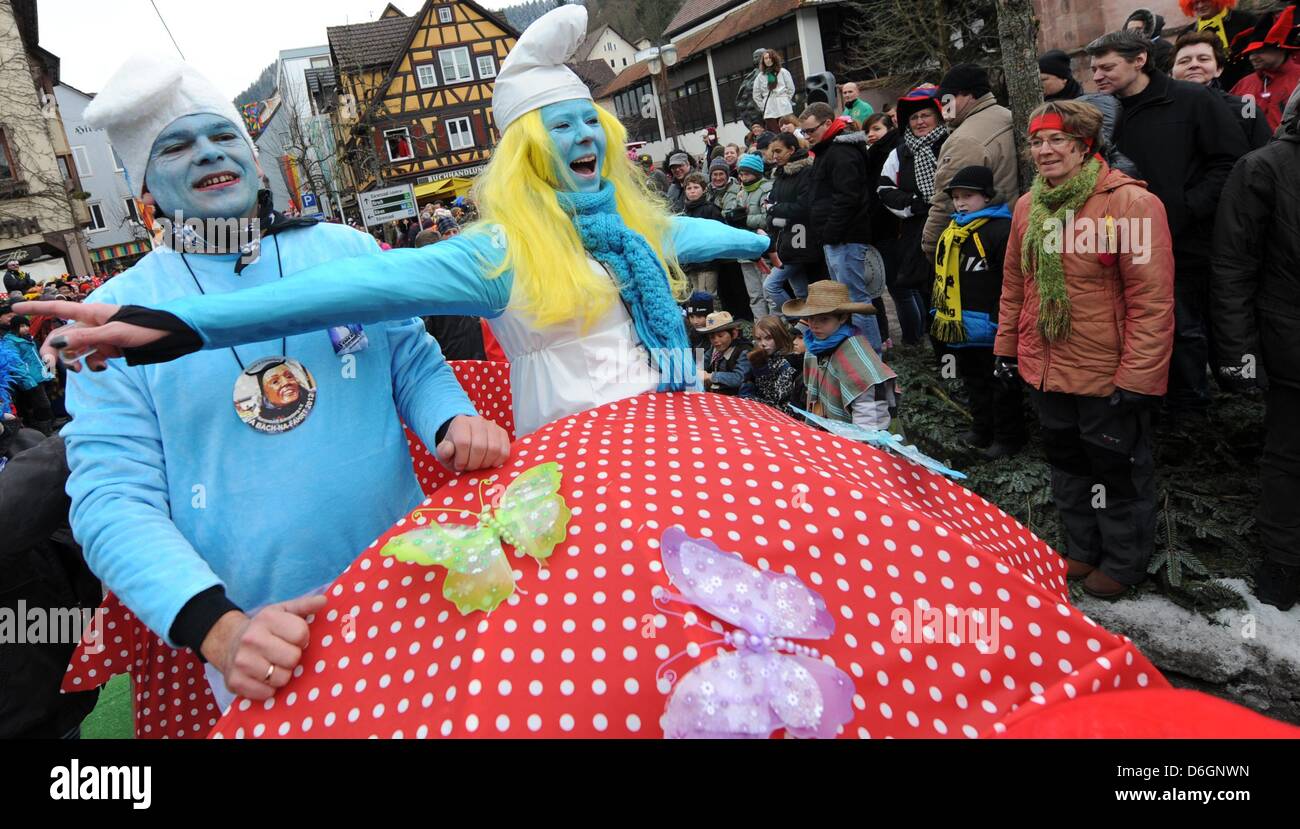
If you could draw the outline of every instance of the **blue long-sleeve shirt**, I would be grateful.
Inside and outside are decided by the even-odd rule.
[[[397,519],[422,500],[398,415],[430,446],[440,426],[455,416],[476,413],[436,345],[417,318],[383,323],[366,319],[367,348],[352,355],[336,355],[324,324],[287,337],[284,353],[304,366],[318,384],[314,409],[299,427],[279,435],[263,434],[242,423],[234,408],[234,385],[242,370],[229,348],[199,352],[170,363],[132,367],[114,359],[105,372],[69,375],[68,405],[75,419],[62,431],[68,446],[72,526],[92,570],[154,631],[168,638],[178,613],[193,596],[220,584],[232,602],[246,609],[295,597],[332,580]],[[309,294],[315,287],[292,276],[328,260],[378,251],[377,244],[366,234],[330,224],[285,232],[264,241],[261,260],[236,276],[233,256],[185,256],[210,299],[234,302],[270,286],[288,286]],[[200,293],[178,254],[161,248],[93,293],[90,301],[155,307]],[[280,335],[236,348],[244,365],[282,353]],[[280,244],[285,278],[281,281],[274,253]]]
[[[487,275],[501,263],[506,251],[490,228],[481,228],[425,248],[388,251],[376,256],[332,260],[326,265],[278,284],[262,286],[236,297],[184,297],[158,305],[136,303],[172,313],[195,330],[209,350],[352,322],[368,323],[421,315],[466,315],[495,318],[509,306],[514,274],[509,270],[494,278]],[[675,217],[668,243],[682,265],[716,259],[757,259],[767,248],[768,238],[710,220]],[[296,280],[311,281],[308,289]]]

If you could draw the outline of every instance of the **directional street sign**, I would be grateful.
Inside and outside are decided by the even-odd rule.
[[[417,217],[418,209],[412,186],[410,184],[370,191],[359,195],[359,201],[364,221],[367,227],[379,226],[386,222]]]

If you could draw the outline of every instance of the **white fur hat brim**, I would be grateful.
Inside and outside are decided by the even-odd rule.
[[[103,89],[85,109],[87,125],[105,130],[112,145],[122,159],[133,196],[140,197],[143,192],[149,155],[156,139],[166,127],[181,117],[197,114],[217,115],[230,121],[238,129],[256,157],[256,147],[233,103],[222,94],[211,82],[191,66],[174,58],[149,54],[141,54],[130,58],[117,69]]]
[[[563,64],[575,54],[586,34],[588,11],[581,5],[567,5],[555,9],[542,16],[526,29],[506,58],[495,80],[492,111],[498,128],[503,134],[511,123],[527,113],[553,103],[577,99],[592,99],[591,92],[578,76]]]

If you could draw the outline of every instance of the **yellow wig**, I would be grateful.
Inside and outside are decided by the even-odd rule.
[[[577,230],[555,194],[561,185],[555,171],[563,166],[538,110],[531,111],[509,125],[484,172],[478,178],[472,190],[485,229],[495,224],[505,232],[506,258],[491,276],[514,271],[511,305],[542,328],[578,319],[585,329],[606,313],[618,298],[618,288],[610,278],[590,268]],[[644,178],[625,156],[626,130],[616,118],[599,105],[595,107],[608,144],[600,173],[614,188],[616,207],[625,224],[647,240],[667,274],[674,296],[685,297],[686,280],[670,247],[670,219],[664,201],[646,187]]]

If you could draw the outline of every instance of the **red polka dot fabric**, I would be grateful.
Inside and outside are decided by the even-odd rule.
[[[172,648],[134,617],[115,595],[110,592],[102,603],[105,633],[104,642],[84,642],[76,648],[60,688],[69,693],[100,687],[115,675],[130,671],[132,679],[135,734],[137,738],[193,738],[207,736],[219,714],[201,662],[190,650]],[[480,415],[498,424],[514,437],[512,402],[509,386],[509,364],[500,362],[450,361],[456,376]],[[406,430],[415,473],[426,496],[452,476],[427,450],[412,431]]]
[[[839,731],[843,737],[977,737],[999,734],[1020,712],[1088,695],[1168,685],[1129,640],[1104,630],[1067,603],[1063,563],[1051,549],[995,506],[939,476],[875,449],[803,427],[760,403],[707,394],[650,394],[560,420],[519,441],[498,482],[506,484],[534,465],[554,461],[564,470],[562,492],[574,515],[545,568],[515,556],[517,592],[492,614],[460,615],[442,595],[443,570],[401,563],[378,554],[386,539],[430,521],[473,524],[480,509],[481,474],[449,479],[427,502],[369,548],[326,592],[327,605],[312,621],[312,639],[289,685],[263,704],[239,699],[212,732],[219,738],[272,737],[570,737],[657,738],[671,682],[719,651],[726,627],[702,610],[678,607],[685,619],[659,611],[654,598],[669,586],[658,548],[663,531],[672,525],[738,554],[755,567],[794,574],[824,598],[837,624],[831,637],[811,644],[853,679],[853,719]]]

